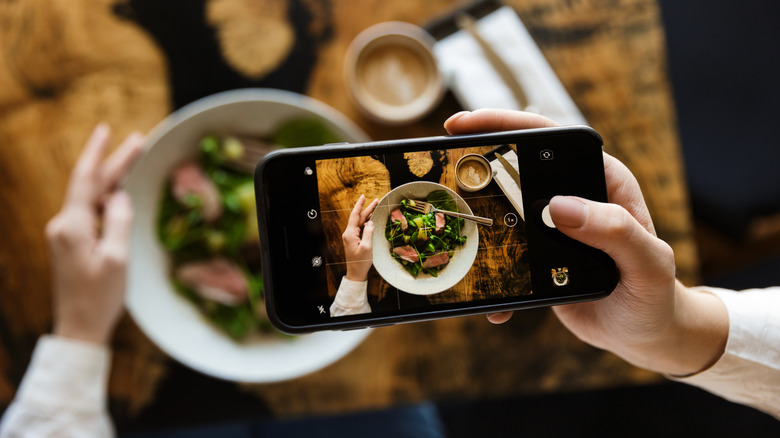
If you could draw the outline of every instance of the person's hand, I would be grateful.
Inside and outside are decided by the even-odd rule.
[[[728,330],[728,317],[722,302],[715,296],[690,290],[675,280],[674,254],[670,246],[656,237],[655,231],[638,183],[629,170],[615,158],[604,153],[604,159],[609,205],[574,197],[556,196],[550,202],[550,214],[557,228],[566,235],[605,252],[615,260],[620,276],[620,281],[613,293],[602,300],[554,307],[554,311],[562,323],[579,338],[594,346],[614,352],[633,364],[656,371],[677,375],[685,375],[697,372],[711,365],[723,353]],[[539,115],[501,110],[482,110],[469,113],[458,113],[444,123],[448,133],[455,134],[557,126],[554,122]],[[509,319],[511,312],[488,315],[490,322],[500,323]]]
[[[64,337],[98,343],[107,343],[122,312],[129,247],[129,236],[133,215],[131,202],[127,194],[117,189],[117,185],[143,150],[144,140],[140,132],[129,135],[110,157],[103,161],[111,135],[107,125],[101,124],[96,127],[86,144],[71,175],[62,209],[47,223],[46,234],[52,256],[54,312],[54,333]]]
[[[368,272],[372,264],[372,239],[374,228],[374,224],[369,218],[378,204],[378,199],[374,199],[364,210],[365,196],[361,195],[354,207],[349,218],[348,224],[342,236],[344,247],[347,267],[346,278],[352,281],[366,281]]]

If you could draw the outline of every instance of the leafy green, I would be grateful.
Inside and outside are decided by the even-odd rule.
[[[455,247],[464,245],[467,237],[459,235],[464,224],[463,219],[446,216],[444,229],[438,235],[435,231],[435,213],[424,214],[413,211],[410,207],[412,200],[402,199],[399,207],[407,222],[407,229],[403,230],[402,221],[394,221],[390,213],[385,229],[385,237],[391,244],[391,255],[415,278],[421,271],[435,277],[447,264],[431,268],[424,268],[423,264],[426,259],[442,253],[447,253],[449,257],[453,256]],[[457,211],[457,206],[453,198],[444,189],[428,193],[426,200],[437,208],[450,211]],[[393,248],[400,247],[406,245],[414,248],[418,258],[418,262],[409,262],[393,252]]]
[[[194,195],[187,196],[181,203],[173,196],[171,182],[166,183],[157,223],[158,238],[169,254],[173,272],[182,264],[194,261],[223,257],[242,267],[249,286],[249,300],[234,307],[204,300],[190,288],[177,281],[173,281],[175,288],[198,307],[214,323],[235,339],[241,339],[253,330],[269,326],[257,317],[256,307],[262,304],[262,280],[259,266],[247,266],[240,253],[245,245],[258,243],[247,238],[256,236],[256,221],[253,225],[247,219],[247,210],[251,201],[251,211],[254,218],[254,197],[247,193],[247,187],[253,187],[252,176],[240,173],[226,167],[220,139],[215,136],[205,136],[200,143],[201,154],[197,158],[206,175],[216,186],[224,207],[222,215],[214,222],[206,222],[202,213],[202,200]]]
[[[431,192],[427,195],[426,201],[430,203],[438,209],[448,211],[458,212],[457,204],[453,198],[444,190],[439,190]]]
[[[228,306],[203,299],[192,289],[171,277],[176,290],[198,307],[204,315],[233,338],[240,340],[253,331],[268,332],[275,331],[262,310],[263,286],[260,266],[251,266],[247,263],[252,257],[245,258],[247,245],[258,245],[258,234],[252,175],[240,173],[228,166],[229,162],[244,154],[244,145],[238,137],[207,135],[198,142],[199,152],[197,160],[207,176],[217,187],[223,207],[221,217],[209,223],[203,217],[203,200],[195,195],[188,195],[181,203],[173,196],[170,182],[166,183],[157,220],[157,236],[163,247],[168,251],[171,261],[171,274],[184,263],[221,257],[229,260],[241,268],[248,282],[249,296],[248,302],[233,306]],[[267,140],[284,147],[295,147],[339,142],[340,138],[319,118],[298,118],[286,121],[279,125]]]
[[[322,120],[314,118],[302,118],[300,119],[293,119],[279,125],[272,137],[272,142],[279,145],[287,147],[294,147],[311,146],[339,142],[340,139]]]

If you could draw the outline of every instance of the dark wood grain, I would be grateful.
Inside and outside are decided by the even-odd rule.
[[[387,127],[363,118],[349,99],[341,73],[347,44],[363,29],[380,21],[397,20],[423,24],[465,2],[444,0],[364,0],[360,2],[345,0],[208,0],[175,2],[181,22],[156,12],[156,2],[136,0],[17,0],[0,3],[0,227],[4,231],[0,248],[0,405],[10,402],[38,336],[51,328],[49,260],[43,236],[44,224],[60,207],[68,175],[86,136],[98,121],[110,122],[118,139],[136,128],[146,132],[175,107],[201,95],[238,86],[272,86],[301,91],[338,109],[378,139],[444,134],[442,120],[460,109],[450,95],[429,117],[406,127]],[[507,325],[493,326],[481,316],[378,329],[359,347],[336,364],[297,380],[267,385],[241,385],[244,390],[261,398],[278,415],[298,415],[380,407],[427,398],[499,396],[641,384],[658,381],[661,376],[634,368],[614,356],[585,345],[566,331],[548,310],[519,311]],[[679,277],[688,283],[696,282],[698,269],[671,95],[666,70],[664,41],[657,3],[653,0],[509,0],[529,29],[558,76],[592,126],[604,137],[606,150],[624,161],[635,173],[650,207],[658,234],[675,249]],[[168,369],[169,359],[126,318],[117,331],[110,395],[115,416],[129,419],[154,401],[155,392]],[[197,41],[208,64],[185,52],[187,40]],[[333,197],[334,209],[353,197],[346,191]],[[360,189],[378,197],[390,187],[368,186]],[[493,283],[483,278],[477,288],[488,293]],[[198,30],[198,40],[177,32]],[[203,400],[207,403],[229,403],[225,400]],[[455,186],[448,175],[442,183]]]

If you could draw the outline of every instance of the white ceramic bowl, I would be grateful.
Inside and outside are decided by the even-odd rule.
[[[456,248],[452,257],[446,267],[439,272],[437,278],[420,271],[415,278],[399,262],[392,257],[392,250],[390,242],[385,238],[385,228],[390,212],[399,206],[402,199],[417,199],[424,200],[430,192],[438,190],[445,190],[455,201],[461,213],[474,214],[467,203],[456,193],[446,186],[430,182],[412,182],[399,186],[391,191],[381,199],[372,215],[372,220],[375,225],[375,231],[372,238],[373,256],[373,265],[382,278],[393,286],[405,292],[417,295],[430,295],[442,292],[452,287],[464,278],[473,265],[477,253],[479,236],[476,224],[466,220],[461,234],[467,237],[465,244]]]
[[[287,340],[272,336],[254,337],[237,343],[206,320],[194,305],[175,291],[168,276],[169,258],[157,239],[156,224],[165,182],[174,166],[185,158],[196,154],[198,142],[205,134],[214,132],[267,135],[280,123],[291,118],[304,116],[322,118],[343,141],[357,142],[368,141],[368,136],[349,120],[334,109],[313,99],[287,91],[264,89],[245,89],[220,93],[196,101],[178,110],[153,129],[148,136],[148,150],[137,164],[126,182],[126,189],[132,198],[135,210],[135,220],[132,231],[132,255],[129,271],[126,304],[131,315],[149,338],[176,360],[200,372],[223,379],[246,382],[271,382],[294,378],[319,369],[339,359],[359,344],[368,334],[367,330],[340,332],[320,332]]]

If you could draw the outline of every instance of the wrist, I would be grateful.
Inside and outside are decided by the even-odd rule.
[[[367,272],[357,272],[357,273],[348,269],[344,277],[348,280],[358,282],[363,282],[367,281]]]
[[[107,346],[109,344],[111,337],[111,330],[83,327],[74,324],[58,323],[54,325],[53,334],[59,337]]]
[[[663,334],[651,348],[644,352],[645,360],[649,363],[645,367],[655,371],[674,376],[687,376],[706,370],[717,362],[725,350],[729,327],[727,310],[720,299],[709,293],[688,288],[677,281],[675,289],[674,308],[671,320]]]
[[[682,290],[677,297],[675,317],[678,328],[677,348],[676,352],[678,370],[670,370],[667,374],[682,376],[698,373],[707,369],[716,363],[725,351],[729,330],[728,312],[723,302],[716,296],[707,292],[686,288],[680,284]]]

